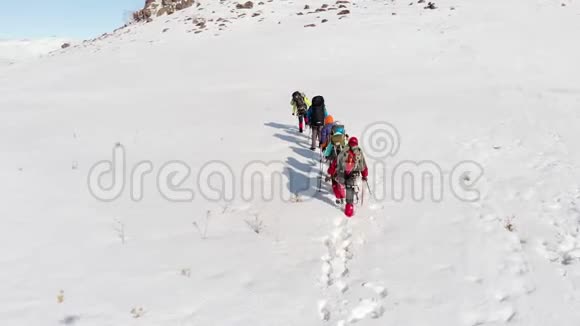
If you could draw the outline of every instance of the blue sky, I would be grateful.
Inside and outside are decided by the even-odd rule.
[[[145,0],[18,0],[16,1],[3,1],[0,13],[0,39],[37,38],[55,36],[59,37],[88,38],[110,31],[124,24],[127,13],[143,7]]]

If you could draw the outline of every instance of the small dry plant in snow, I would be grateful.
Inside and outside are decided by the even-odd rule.
[[[293,196],[290,198],[290,202],[295,203],[299,203],[303,201],[301,197],[299,192],[297,192],[291,195]]]
[[[510,232],[514,232],[516,230],[515,226],[513,222],[515,218],[515,215],[511,215],[513,216],[507,217],[505,219],[504,224],[504,228]]]
[[[199,234],[201,238],[202,239],[206,239],[207,237],[208,228],[211,216],[211,212],[209,209],[206,213],[204,226],[203,227],[198,224],[197,221],[192,222],[193,226],[195,227]]]
[[[191,277],[191,269],[189,268],[185,268],[181,270],[181,275],[185,277]]]
[[[145,313],[145,310],[141,307],[133,307],[130,312],[133,318],[138,318],[142,317]]]
[[[245,221],[251,230],[257,234],[259,234],[263,231],[264,227],[263,222],[260,218],[258,213],[254,214],[254,219],[248,220]]]
[[[125,244],[126,242],[125,228],[125,224],[120,221],[119,219],[115,219],[115,222],[114,229],[116,233],[122,244]]]

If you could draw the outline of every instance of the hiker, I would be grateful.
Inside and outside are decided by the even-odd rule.
[[[327,128],[326,125],[323,131],[323,138],[326,138],[326,142],[322,146],[323,152],[323,156],[329,161],[333,161],[344,148],[346,145],[348,138],[348,136],[345,131],[344,125],[337,121],[333,123],[329,129],[328,133],[329,135],[324,134]]]
[[[312,133],[312,137],[311,150],[315,150],[316,147],[320,145],[319,143],[321,131],[324,124],[324,119],[328,116],[323,97],[321,96],[315,96],[312,100],[312,104],[307,112],[307,121],[311,128]]]
[[[346,191],[346,204],[344,212],[346,216],[350,218],[354,215],[354,197],[358,197],[358,187],[357,183],[359,176],[362,176],[363,183],[367,181],[368,174],[368,170],[362,149],[358,145],[358,139],[355,137],[351,137],[348,142],[348,146],[344,149],[332,163],[328,171],[329,175],[339,183],[345,187]]]
[[[305,94],[299,91],[295,91],[292,95],[292,98],[290,103],[292,107],[292,114],[293,116],[297,115],[299,122],[299,132],[301,133],[303,132],[304,122],[308,125],[308,121],[305,121],[307,110],[311,103],[309,99],[307,98]]]
[[[332,115],[328,115],[325,119],[324,121],[324,125],[321,131],[320,142],[320,147],[324,150],[326,147],[331,134],[331,130],[335,123],[334,119]]]

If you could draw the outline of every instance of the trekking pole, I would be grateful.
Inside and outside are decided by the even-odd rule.
[[[318,189],[319,193],[321,191],[322,183],[323,172],[322,167],[322,151],[320,148],[320,158],[319,175]]]
[[[364,186],[363,185],[362,189],[361,200],[361,206],[365,205],[364,204],[365,190]]]
[[[367,181],[363,181],[366,183],[369,193],[369,194],[372,198],[372,192],[368,183],[368,179]]]

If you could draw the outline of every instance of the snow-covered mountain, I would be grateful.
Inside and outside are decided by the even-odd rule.
[[[60,48],[65,43],[69,41],[61,38],[43,38],[45,39],[5,40],[0,40],[0,66],[24,61],[32,59],[49,53]]]
[[[466,325],[577,326],[580,322],[580,157],[580,86],[579,5],[576,1],[515,0],[511,1],[440,0],[431,5],[414,1],[259,1],[250,5],[227,0],[196,2],[190,7],[140,22],[26,63],[0,69],[0,181],[0,324],[5,325],[279,325]],[[290,108],[290,94],[296,90],[325,97],[329,113],[345,124],[348,134],[359,137],[371,170],[368,188],[354,218],[346,220],[326,182],[317,193],[320,170],[319,154],[309,150],[308,133],[300,134]]]

